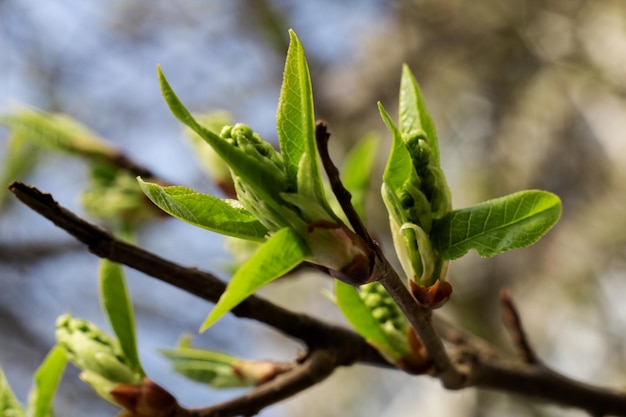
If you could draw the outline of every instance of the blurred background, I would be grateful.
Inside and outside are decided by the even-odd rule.
[[[290,27],[295,29],[304,45],[312,74],[317,117],[327,120],[332,134],[331,151],[338,162],[359,138],[371,131],[381,134],[379,158],[372,180],[369,221],[378,237],[390,249],[386,219],[379,197],[380,180],[390,141],[375,107],[379,99],[394,115],[402,62],[408,63],[418,79],[438,129],[443,164],[457,208],[526,188],[542,188],[556,193],[563,199],[563,218],[539,244],[486,260],[473,254],[453,263],[450,278],[456,293],[440,314],[511,353],[510,345],[502,330],[497,294],[501,287],[512,290],[531,340],[545,362],[569,376],[599,385],[626,388],[626,144],[626,3],[620,0],[474,1],[450,0],[372,0],[299,2],[294,0],[216,1],[111,0],[102,2],[0,0],[0,113],[5,113],[22,104],[71,115],[164,179],[210,193],[218,192],[195,162],[192,148],[182,139],[181,128],[160,97],[155,68],[159,63],[182,101],[194,111],[223,109],[275,142],[275,112]],[[10,199],[0,214],[0,361],[16,394],[25,402],[32,374],[54,342],[54,318],[68,312],[106,326],[97,298],[97,258],[53,225]],[[261,416],[577,416],[581,413],[502,394],[473,390],[446,393],[435,380],[363,366],[339,370],[323,384],[262,412]],[[254,322],[227,317],[202,336],[196,330],[212,306],[129,269],[127,277],[135,305],[141,354],[150,377],[171,390],[185,406],[203,406],[240,394],[241,390],[215,391],[176,376],[156,350],[173,346],[182,333],[194,333],[194,344],[250,358],[293,360],[300,346]],[[150,222],[139,230],[139,244],[180,264],[207,269],[227,279],[231,260],[220,237],[173,219]],[[79,194],[89,186],[89,168],[83,161],[58,154],[45,154],[23,180],[53,194],[60,203],[85,216]],[[299,276],[278,282],[261,292],[279,304],[329,320],[342,320],[322,292],[331,280],[303,271]],[[97,399],[70,366],[56,398],[58,416],[112,416],[116,409]],[[9,131],[0,129],[0,147],[6,148]]]

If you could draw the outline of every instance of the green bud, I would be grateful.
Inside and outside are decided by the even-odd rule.
[[[69,360],[82,370],[81,377],[87,382],[105,399],[112,400],[108,394],[114,385],[119,383],[134,384],[141,382],[142,375],[133,371],[124,359],[123,354],[117,342],[94,324],[81,319],[74,318],[69,315],[64,315],[57,318],[56,329],[56,337],[58,344],[65,349]]]

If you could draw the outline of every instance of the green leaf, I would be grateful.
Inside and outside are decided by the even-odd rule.
[[[335,279],[335,296],[337,304],[343,314],[356,331],[373,346],[377,348],[390,362],[394,363],[400,360],[405,356],[407,352],[397,349],[396,344],[381,327],[379,322],[373,316],[371,311],[360,296],[357,289],[351,285]]]
[[[439,167],[439,151],[437,138],[434,124],[427,109],[419,86],[408,66],[404,63],[402,72],[400,90],[399,109],[400,129],[402,134],[409,136],[421,130],[425,132],[427,137],[427,142],[433,153],[433,157]]]
[[[160,208],[169,214],[188,223],[225,235],[251,240],[264,241],[267,235],[268,231],[256,218],[253,214],[244,209],[238,201],[229,199],[223,200],[213,196],[196,192],[188,187],[176,186],[163,187],[153,183],[145,182],[138,177],[140,186],[149,199]]]
[[[286,60],[277,113],[277,133],[291,191],[295,191],[300,162],[305,153],[310,156],[307,162],[306,173],[311,178],[320,179],[319,166],[317,162],[317,148],[315,140],[315,127],[312,90],[309,71],[302,45],[293,30],[289,30],[290,44]],[[320,190],[315,190],[315,194],[320,195],[321,183],[317,185]]]
[[[192,380],[206,384],[216,388],[223,388],[242,387],[255,385],[256,381],[246,378],[238,372],[235,367],[240,360],[238,358],[218,352],[186,347],[188,348],[179,348],[172,350],[161,350],[161,353],[171,361],[172,361],[175,371]]]
[[[352,196],[352,204],[361,218],[365,218],[365,202],[369,185],[372,177],[373,166],[375,162],[378,145],[378,136],[375,134],[369,134],[360,140],[350,151],[347,155],[344,161],[341,172],[342,183]]]
[[[308,248],[295,231],[289,228],[284,228],[274,233],[249,260],[240,267],[232,278],[226,290],[222,295],[213,309],[202,325],[200,331],[203,332],[213,324],[222,316],[234,308],[245,299],[263,286],[282,276],[304,261],[309,254]]]
[[[436,223],[431,236],[434,246],[442,255],[446,259],[455,259],[461,257],[471,249],[475,249],[482,257],[491,257],[511,249],[525,247],[534,243],[550,229],[559,219],[561,212],[561,203],[559,197],[549,192],[537,190],[526,190],[484,202],[475,206],[458,210],[453,210]]]
[[[67,362],[67,356],[64,348],[60,346],[55,346],[49,353],[34,375],[34,383],[29,395],[28,406],[28,417],[53,417],[52,404],[53,397],[61,378]]]
[[[25,417],[25,413],[23,408],[17,399],[11,388],[1,367],[0,368],[0,416],[7,417]]]
[[[143,373],[137,349],[135,330],[135,324],[131,301],[127,289],[122,267],[120,264],[111,261],[107,259],[102,259],[100,264],[99,281],[102,306],[117,337],[121,349],[128,365],[134,372]]]
[[[118,155],[116,150],[86,127],[75,120],[65,115],[48,113],[34,109],[24,108],[10,115],[0,115],[0,122],[17,134],[22,135],[29,141],[45,148],[68,153],[98,160],[109,159]]]
[[[167,81],[159,66],[158,73],[162,94],[173,114],[181,121],[195,132],[214,149],[217,154],[227,163],[234,174],[239,177],[250,187],[269,205],[273,207],[276,211],[280,212],[278,192],[286,190],[286,179],[274,170],[267,168],[267,162],[251,155],[236,147],[221,137],[199,124],[178,98]]]
[[[392,146],[386,167],[383,176],[383,180],[391,189],[394,193],[398,191],[406,181],[410,178],[413,167],[410,155],[402,139],[400,132],[387,112],[379,101],[378,105],[381,116],[385,124],[392,134]]]

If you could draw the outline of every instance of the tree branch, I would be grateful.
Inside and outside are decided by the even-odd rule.
[[[117,239],[102,229],[87,222],[59,205],[50,194],[45,194],[34,188],[15,181],[9,187],[19,200],[38,213],[66,231],[88,247],[95,255],[121,263],[213,303],[217,302],[227,285],[213,275],[194,268],[186,268],[171,262],[131,244]],[[344,355],[350,362],[359,361],[380,365],[388,366],[388,362],[356,333],[341,327],[325,323],[307,315],[292,312],[254,295],[245,300],[231,312],[236,316],[253,319],[266,324],[291,337],[301,340],[310,348],[321,346],[340,346],[352,352],[352,355]]]
[[[599,388],[572,380],[546,367],[537,359],[535,364],[524,363],[514,364],[501,360],[489,344],[452,326],[439,318],[432,320],[430,311],[409,300],[410,295],[391,266],[387,266],[381,282],[395,298],[402,300],[403,311],[418,332],[438,371],[436,375],[446,387],[457,389],[471,386],[525,395],[585,410],[595,416],[613,415],[626,417],[626,394],[612,390]],[[303,365],[278,377],[276,382],[260,386],[241,398],[200,410],[184,410],[180,412],[205,412],[208,414],[183,414],[198,417],[223,416],[248,411],[253,412],[311,386],[327,377],[337,366],[347,366],[357,362],[388,366],[387,362],[356,333],[341,327],[327,324],[309,316],[289,311],[256,296],[251,296],[232,311],[236,316],[250,318],[266,324],[289,336],[303,341],[309,349],[310,355]],[[57,204],[50,195],[20,183],[13,183],[9,188],[25,204],[88,246],[93,253],[136,269],[206,300],[215,303],[225,288],[225,284],[211,274],[192,268],[184,268],[137,247],[119,240],[103,230],[83,220]],[[433,326],[433,322],[443,338],[457,347],[451,362]],[[522,329],[521,322],[517,316],[517,332]]]
[[[376,244],[351,203],[351,194],[343,185],[340,179],[339,171],[331,160],[328,149],[328,142],[330,135],[327,129],[327,125],[322,121],[317,121],[315,127],[315,134],[318,151],[321,161],[329,180],[331,188],[348,220],[353,228],[356,234],[362,238],[372,249]]]
[[[270,381],[257,387],[240,397],[200,409],[186,410],[176,417],[220,417],[243,416],[253,416],[266,407],[281,401],[309,388],[327,378],[340,364],[338,359],[342,357],[343,353],[334,349],[314,349],[302,363],[290,371],[279,375]]]
[[[378,280],[397,303],[420,338],[436,368],[438,376],[447,388],[460,388],[463,384],[463,377],[450,361],[441,340],[432,326],[431,319],[431,311],[419,305],[410,294],[399,277],[367,230],[351,203],[351,195],[342,184],[338,171],[331,159],[328,150],[328,142],[330,135],[324,122],[317,121],[315,132],[319,155],[328,177],[334,194],[355,231],[360,237],[364,239],[370,248],[375,251],[379,271],[381,276]]]

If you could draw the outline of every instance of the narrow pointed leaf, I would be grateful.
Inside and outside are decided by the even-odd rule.
[[[269,205],[276,204],[278,190],[286,189],[286,179],[279,176],[272,170],[266,169],[266,162],[250,155],[232,145],[222,138],[199,124],[178,98],[167,81],[159,66],[158,73],[162,94],[173,114],[182,122],[195,132],[214,149],[217,154],[228,164],[233,173],[255,189],[256,193]]]
[[[0,416],[7,417],[25,417],[25,413],[23,408],[9,385],[5,375],[1,367],[0,368]]]
[[[194,225],[225,235],[251,240],[264,241],[268,231],[256,218],[253,214],[244,209],[238,201],[228,199],[224,200],[213,196],[196,192],[190,188],[179,186],[164,187],[138,179],[140,186],[148,198],[162,210],[179,219]]]
[[[365,218],[365,202],[370,182],[372,178],[372,172],[376,157],[376,153],[378,146],[378,137],[374,134],[370,134],[361,139],[349,152],[344,161],[341,172],[342,183],[352,195],[352,204],[361,218]]]
[[[471,249],[475,249],[482,257],[491,257],[511,249],[525,247],[534,243],[550,229],[559,219],[561,212],[561,203],[559,197],[549,192],[535,190],[528,190],[487,201],[475,206],[458,210],[453,210],[436,223],[431,236],[434,246],[442,255],[446,259],[455,259],[461,257]]]
[[[52,402],[53,398],[65,368],[67,361],[66,353],[64,348],[60,346],[55,346],[49,353],[34,375],[34,383],[29,395],[28,406],[28,417],[53,417]],[[6,414],[0,413],[4,417]]]
[[[283,228],[270,237],[264,245],[245,263],[240,267],[232,278],[226,290],[203,324],[200,331],[204,331],[213,324],[222,316],[231,310],[261,287],[282,276],[304,261],[309,254],[307,246],[293,229]]]
[[[400,132],[391,118],[381,103],[379,101],[378,105],[381,116],[385,124],[392,134],[392,146],[386,167],[383,176],[384,182],[389,185],[392,191],[396,192],[410,176],[413,167],[410,155],[402,139]]]
[[[290,30],[290,44],[286,60],[277,114],[277,132],[281,151],[284,161],[291,191],[297,184],[297,175],[302,157],[306,152],[309,156],[305,170],[309,177],[320,181],[319,168],[317,160],[317,148],[315,140],[315,127],[312,90],[309,71],[302,45],[294,32]],[[318,195],[321,190],[321,182],[316,187],[314,195]]]
[[[370,310],[359,295],[357,289],[353,286],[335,279],[335,298],[338,306],[348,321],[363,338],[369,343],[380,351],[392,362],[399,361],[406,353],[398,350],[380,326],[380,324],[372,315]]]
[[[111,261],[107,259],[102,259],[100,266],[99,277],[100,293],[102,306],[117,338],[121,349],[130,368],[136,372],[143,373],[138,354],[135,331],[135,324],[131,301],[127,289],[122,267],[120,264]]]
[[[425,104],[420,88],[408,65],[404,64],[401,79],[399,112],[400,126],[400,130],[403,135],[407,135],[417,131],[422,130],[427,134],[427,142],[431,149],[437,165],[439,165],[439,151],[437,138],[434,124]]]

